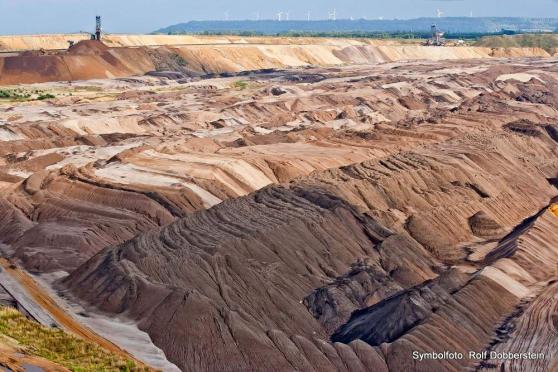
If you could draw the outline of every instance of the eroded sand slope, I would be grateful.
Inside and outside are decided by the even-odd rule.
[[[182,37],[186,43],[192,38],[190,45],[170,44],[171,40],[179,44],[179,38],[160,36],[143,37],[125,36],[114,41],[106,40],[106,45],[93,41],[81,41],[67,51],[49,52],[26,52],[20,55],[0,56],[0,85],[8,85],[56,81],[69,81],[142,75],[148,72],[158,70],[178,69],[189,75],[238,72],[250,70],[275,69],[316,65],[325,66],[391,62],[405,60],[436,60],[469,59],[496,57],[550,57],[544,49],[531,48],[496,49],[473,47],[429,47],[417,45],[388,45],[378,42],[365,42],[348,39],[335,40],[306,38],[289,40],[258,38],[251,40],[223,40],[213,37],[206,44],[204,38]],[[9,41],[16,47],[27,39]],[[159,42],[157,38],[161,38],[161,46],[144,46]],[[44,42],[50,46],[50,39]]]
[[[38,85],[43,89],[68,89],[74,94],[43,102],[19,103],[1,111],[0,230],[3,253],[29,270],[40,272],[66,271],[68,275],[57,286],[90,310],[131,318],[181,370],[222,371],[271,370],[344,371],[458,370],[505,365],[524,371],[552,369],[556,347],[553,341],[558,217],[547,209],[557,195],[558,67],[555,60],[493,60],[407,62],[332,68],[305,68],[184,82],[154,77]],[[411,351],[524,350],[537,348],[549,356],[546,360],[510,364],[491,360],[431,361],[418,365],[411,357]]]

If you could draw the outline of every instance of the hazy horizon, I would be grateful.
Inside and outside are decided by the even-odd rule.
[[[179,23],[195,20],[242,20],[273,19],[278,12],[289,13],[289,20],[307,19],[309,12],[311,20],[328,19],[328,12],[336,9],[337,19],[361,18],[370,19],[408,19],[435,16],[439,8],[445,17],[473,16],[478,17],[558,17],[558,2],[554,0],[533,0],[527,8],[524,0],[506,0],[505,9],[495,0],[394,0],[388,3],[377,1],[351,0],[309,0],[304,3],[292,0],[274,1],[239,0],[234,2],[222,0],[209,0],[202,3],[185,0],[124,0],[116,1],[102,0],[94,1],[72,0],[0,0],[0,34],[66,33],[84,31],[92,31],[95,14],[103,15],[103,24],[106,32],[119,33],[148,33],[160,28]]]

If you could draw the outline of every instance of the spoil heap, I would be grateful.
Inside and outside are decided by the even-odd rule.
[[[70,273],[56,284],[59,289],[88,308],[132,321],[181,369],[206,371],[285,370],[323,371],[458,370],[507,363],[487,360],[434,360],[417,366],[411,351],[525,350],[534,336],[541,351],[553,356],[557,348],[552,340],[555,293],[558,219],[547,207],[556,201],[557,155],[558,66],[551,60],[522,60],[517,62],[490,60],[428,62],[269,71],[178,84],[162,76],[96,83],[106,91],[95,93],[91,85],[76,84],[74,94],[42,102],[21,102],[0,116],[3,156],[0,171],[1,248],[4,254],[28,269],[40,272],[66,271]],[[512,364],[523,369],[552,369],[550,360]]]

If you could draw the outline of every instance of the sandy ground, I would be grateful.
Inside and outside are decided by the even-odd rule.
[[[109,46],[120,47],[157,46],[161,45],[202,44],[303,44],[317,44],[340,45],[348,46],[353,45],[387,45],[396,44],[398,41],[388,40],[362,40],[334,38],[295,38],[253,37],[225,36],[161,35],[152,35],[122,34],[114,35],[106,34],[103,41]],[[51,35],[28,35],[0,36],[0,51],[34,50],[43,49],[64,49],[68,47],[68,40],[72,40],[76,42],[89,39],[89,35],[83,34],[74,34],[58,35],[55,34]]]
[[[233,73],[256,70],[316,66],[340,66],[350,64],[364,64],[414,60],[440,60],[532,57],[550,57],[549,53],[539,48],[489,48],[462,46],[433,47],[429,46],[404,44],[397,45],[388,42],[341,39],[304,38],[299,39],[257,38],[246,40],[225,37],[221,40],[209,37],[209,42],[202,42],[204,38],[154,36],[123,36],[116,40],[106,39],[104,43],[88,40],[81,40],[72,48],[49,52],[27,52],[20,55],[0,55],[0,85],[27,84],[52,81],[69,81],[138,76],[151,72],[176,71],[185,78],[215,73]],[[5,37],[0,42],[6,48],[20,49],[27,46],[36,49],[42,40],[47,49],[59,45],[59,38]],[[180,39],[192,42],[185,44],[178,43]]]
[[[406,359],[397,357],[407,339],[432,340],[437,330],[450,325],[452,316],[464,320],[472,332],[446,340],[484,347],[500,318],[512,312],[518,301],[538,293],[533,287],[551,279],[553,268],[540,265],[534,247],[542,247],[551,264],[552,243],[543,233],[553,229],[554,208],[527,231],[514,231],[557,193],[548,181],[556,178],[556,101],[558,63],[555,59],[487,59],[399,62],[330,67],[312,66],[221,77],[186,79],[147,77],[33,84],[23,88],[52,92],[57,98],[41,101],[0,102],[0,241],[6,248],[4,254],[26,270],[44,275],[32,278],[24,270],[5,268],[0,277],[24,288],[29,306],[45,324],[56,322],[74,334],[164,370],[174,368],[164,355],[181,368],[227,367],[223,355],[246,355],[238,363],[268,363],[249,353],[262,347],[275,367],[304,366],[304,358],[286,360],[287,348],[297,355],[319,335],[328,351],[311,354],[358,364],[362,355],[376,355],[377,366],[405,368]],[[426,285],[457,265],[456,283],[468,277],[460,290],[450,288],[435,299],[445,311],[427,313],[421,327],[404,328],[405,322],[388,323],[394,329],[402,329],[400,342],[391,342],[383,351],[353,344],[335,345],[327,342],[336,328],[349,323],[351,312],[380,304],[397,292],[405,297],[416,285]],[[307,56],[289,46],[252,47],[247,61],[283,53],[287,65],[302,60],[326,63],[334,46],[321,45]],[[215,69],[243,69],[242,61],[232,66],[230,56],[239,51],[234,44],[226,52],[201,46],[190,62],[215,57]],[[51,287],[54,272],[71,273],[63,285],[71,287],[73,300],[59,299]],[[373,60],[390,61],[408,56],[419,57],[419,49],[391,49]],[[138,312],[119,313],[121,299],[138,296]],[[369,288],[356,300],[343,296],[353,290],[343,283]],[[499,258],[488,266],[487,259],[517,248],[515,259]],[[217,335],[223,339],[221,349],[203,346]],[[469,316],[474,307],[482,308],[482,325]],[[484,304],[486,297],[502,300]],[[403,301],[395,310],[407,311]],[[444,59],[443,50],[434,59]]]

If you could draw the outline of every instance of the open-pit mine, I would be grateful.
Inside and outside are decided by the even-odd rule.
[[[385,41],[341,39],[107,35],[103,42],[76,35],[0,37],[0,304],[15,307],[34,322],[59,329],[132,362],[136,369],[199,371],[554,371],[558,370],[558,204],[558,85],[558,60],[543,49],[500,49],[465,46],[426,46]],[[0,346],[0,366],[15,366],[23,352]]]

